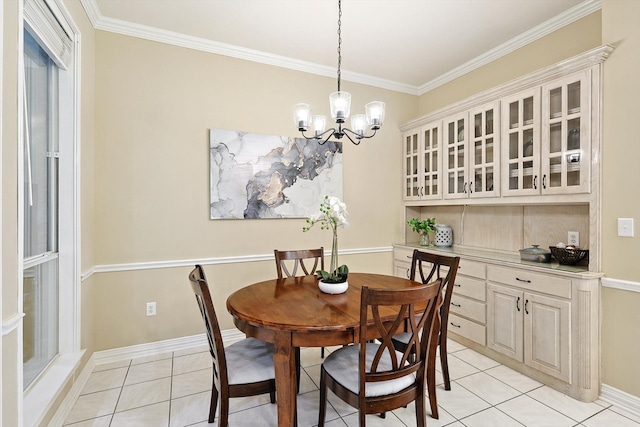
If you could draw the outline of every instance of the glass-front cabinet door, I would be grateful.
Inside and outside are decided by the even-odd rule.
[[[445,187],[444,198],[447,199],[468,197],[467,159],[468,153],[467,151],[468,129],[467,123],[468,119],[468,112],[460,114],[443,120],[444,142],[446,152],[443,169],[445,181]]]
[[[590,191],[590,126],[589,115],[591,110],[590,101],[589,70],[553,82],[542,87],[542,154],[541,158],[542,188],[542,194],[578,193]]]
[[[403,196],[404,200],[420,200],[420,176],[419,174],[420,168],[418,163],[421,158],[419,141],[420,133],[420,129],[416,129],[405,132],[403,136],[404,185],[404,192]]]
[[[540,171],[540,89],[539,87],[507,97],[502,100],[502,184],[501,191],[503,196],[518,195],[533,195],[540,194],[541,181],[539,177]]]
[[[404,200],[419,200],[440,199],[442,196],[440,172],[442,135],[440,122],[425,125],[417,129],[413,129],[405,132],[403,137],[404,185]]]
[[[494,102],[470,111],[471,128],[470,133],[468,164],[468,174],[470,181],[468,185],[469,197],[494,197],[500,194],[500,157],[499,144],[500,140],[499,113],[499,102]]]
[[[421,132],[423,144],[422,157],[422,173],[424,189],[422,192],[422,199],[439,199],[442,197],[440,181],[439,177],[440,173],[441,143],[441,126],[439,121],[422,127]]]

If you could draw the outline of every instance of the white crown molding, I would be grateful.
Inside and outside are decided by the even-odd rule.
[[[127,271],[157,269],[166,268],[193,267],[195,264],[206,265],[231,264],[252,262],[269,261],[273,261],[273,253],[268,254],[251,255],[243,256],[217,257],[198,259],[170,260],[164,261],[156,261],[137,263],[127,263],[100,265],[94,266],[83,273],[80,280],[84,281],[92,275],[96,273],[106,273]],[[383,247],[361,248],[339,250],[339,256],[351,255],[392,252],[393,247],[389,246]],[[330,250],[325,250],[325,256],[330,256]]]
[[[549,81],[587,68],[604,62],[614,50],[613,46],[603,45],[562,61],[494,87],[464,99],[423,116],[419,117],[401,125],[400,130],[404,132],[410,129],[439,120],[463,110],[467,110],[523,90]]]
[[[601,0],[586,0],[563,13],[531,29],[464,64],[419,87],[418,94],[421,95],[447,83],[506,55],[535,41],[557,30],[601,9]]]
[[[635,282],[612,278],[606,277],[601,278],[602,287],[622,290],[636,292],[640,292],[640,282]]]
[[[335,77],[335,68],[295,59],[231,45],[142,25],[103,16],[94,0],[80,0],[94,28],[96,29],[207,52],[265,64],[328,77]],[[586,0],[573,8],[481,55],[470,61],[420,86],[416,86],[343,70],[341,79],[353,82],[413,95],[421,95],[493,61],[583,17],[601,9],[601,0]]]

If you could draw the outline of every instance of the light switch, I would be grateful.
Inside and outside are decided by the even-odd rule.
[[[634,237],[634,229],[633,218],[618,218],[618,236],[623,237]]]

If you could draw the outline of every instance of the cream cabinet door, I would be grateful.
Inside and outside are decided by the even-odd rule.
[[[524,304],[522,291],[517,290],[489,283],[487,286],[487,312],[488,316],[487,329],[487,346],[492,349],[521,362],[523,361],[523,314],[522,309]]]
[[[501,119],[502,127],[501,147],[502,157],[502,181],[501,192],[503,196],[520,195],[540,195],[540,86],[506,98],[501,100],[502,115]]]
[[[469,133],[469,140],[467,161],[468,177],[469,182],[467,186],[469,197],[496,197],[500,195],[500,123],[499,102],[493,102],[471,110],[469,114],[471,126]]]
[[[591,108],[590,71],[588,70],[557,80],[542,87],[542,158],[541,162],[542,182],[542,194],[562,194],[586,192],[590,192],[591,140]]]
[[[442,139],[440,122],[436,122],[405,132],[403,136],[403,177],[404,181],[403,196],[405,201],[418,200],[429,200],[442,198],[441,173],[441,143]]]
[[[421,156],[422,143],[420,139],[421,134],[419,129],[413,129],[403,134],[403,175],[404,183],[403,196],[404,200],[419,200],[422,183],[420,177],[420,173],[422,166],[420,162]]]
[[[571,302],[524,292],[524,360],[526,364],[545,373],[569,382],[571,377],[570,355],[571,345]]]
[[[465,112],[448,118],[443,121],[443,134],[444,132],[443,144],[446,151],[444,159],[443,170],[445,188],[443,196],[445,199],[468,198],[468,185],[469,181],[468,177],[467,164],[468,151],[467,147],[468,135],[468,113]]]

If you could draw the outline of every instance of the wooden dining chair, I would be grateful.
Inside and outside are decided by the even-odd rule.
[[[447,351],[447,338],[449,309],[457,272],[459,266],[460,258],[424,252],[415,249],[412,256],[412,262],[409,277],[410,279],[425,284],[435,279],[442,279],[443,301],[439,311],[440,325],[436,340],[440,349],[440,358],[445,390],[451,390]],[[435,364],[427,372],[427,384],[431,410],[433,418],[439,419],[436,394],[435,371]],[[393,337],[394,346],[400,351],[405,351],[409,342],[409,333],[402,333]],[[448,268],[446,275],[440,274],[443,266]]]
[[[317,270],[324,270],[324,247],[316,249],[288,250],[282,251],[278,250],[274,250],[274,254],[276,265],[278,278],[310,275],[314,275]],[[325,354],[325,350],[323,346],[321,349],[321,357],[324,358]],[[298,268],[304,274],[299,274]],[[299,359],[299,350],[297,350],[297,356]]]
[[[432,283],[407,289],[375,289],[364,285],[361,290],[359,333],[359,344],[341,348],[329,354],[321,366],[320,391],[319,427],[324,425],[327,399],[327,389],[331,389],[335,395],[359,411],[359,426],[365,426],[366,414],[387,412],[415,402],[416,422],[419,427],[426,425],[425,402],[425,370],[428,364],[435,365],[437,342],[434,337],[439,327],[437,313],[441,300],[441,278]],[[392,336],[405,329],[405,323],[409,329],[409,344],[404,352],[397,352],[393,345]],[[368,342],[368,337],[378,337],[375,343]]]
[[[275,259],[278,278],[310,275],[314,275],[317,270],[324,270],[324,247],[316,249],[288,250],[284,251],[274,250]],[[298,274],[298,268],[300,268],[304,274]]]
[[[206,332],[213,363],[213,381],[210,408],[208,422],[213,424],[217,407],[218,396],[220,399],[220,413],[218,426],[227,427],[229,411],[229,398],[251,396],[269,393],[271,403],[275,403],[275,394],[276,390],[273,357],[273,345],[254,338],[247,338],[232,344],[225,348],[223,344],[219,325],[204,272],[200,265],[196,265],[189,275],[189,279],[205,324]]]

